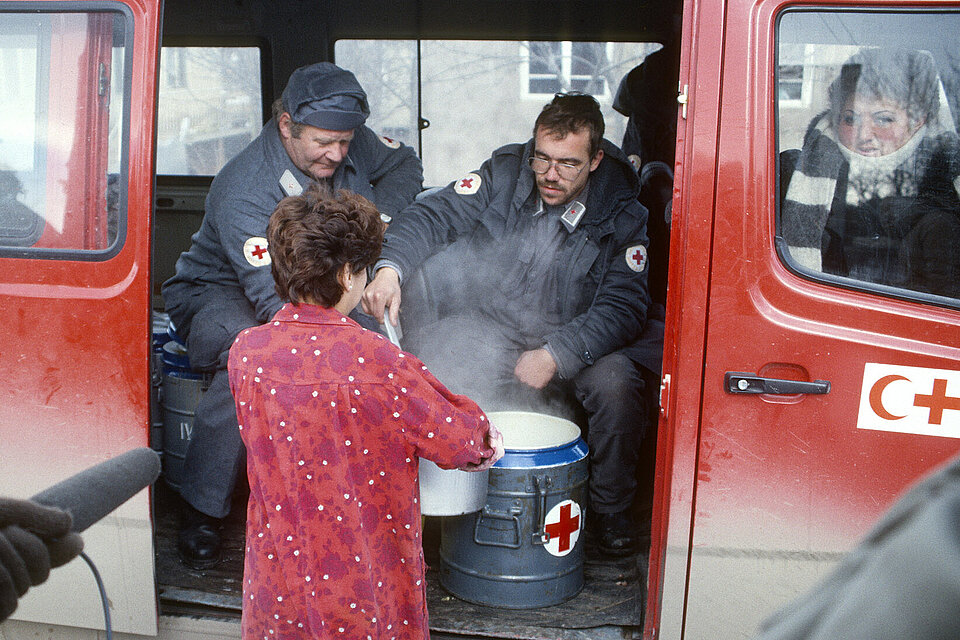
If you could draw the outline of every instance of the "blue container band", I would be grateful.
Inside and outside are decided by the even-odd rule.
[[[572,442],[559,446],[527,450],[515,450],[507,449],[504,455],[493,467],[507,469],[517,469],[560,466],[580,461],[588,455],[588,446],[582,438],[578,438]]]
[[[165,376],[187,380],[202,380],[205,378],[205,374],[196,372],[178,367],[171,367],[167,365],[164,365],[163,372]]]
[[[177,344],[172,341],[168,341],[163,348],[162,359],[165,369],[168,367],[172,369],[181,369],[189,371],[191,369],[188,355],[186,354],[185,349],[181,352],[176,350]]]
[[[167,330],[168,338],[183,346],[187,346],[185,342],[178,334],[175,326],[172,320],[168,323]]]

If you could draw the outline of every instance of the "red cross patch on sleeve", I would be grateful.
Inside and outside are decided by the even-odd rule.
[[[635,245],[627,248],[625,255],[626,262],[629,268],[633,271],[639,273],[643,272],[647,264],[647,250],[645,246],[641,245]]]
[[[251,237],[244,242],[243,251],[244,256],[248,263],[254,267],[270,266],[271,260],[267,245],[267,240],[262,237]]]
[[[479,175],[475,173],[470,173],[455,181],[454,186],[455,192],[461,195],[471,195],[476,193],[479,189],[482,183],[482,181]]]
[[[392,149],[396,149],[400,148],[401,144],[399,141],[390,138],[382,135],[378,136],[381,142],[387,147]]]

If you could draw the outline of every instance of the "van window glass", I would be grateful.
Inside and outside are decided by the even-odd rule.
[[[369,97],[372,113],[367,125],[382,135],[399,140],[417,149],[424,164],[425,186],[442,186],[480,165],[500,145],[529,140],[536,115],[557,91],[586,91],[598,97],[606,120],[606,137],[619,145],[624,133],[627,119],[612,109],[612,101],[622,77],[661,45],[654,43],[543,42],[427,40],[421,41],[339,40],[335,50],[337,63],[354,72]],[[421,118],[430,124],[421,130]]]
[[[783,13],[778,24],[777,79],[779,187],[778,250],[786,263],[808,277],[893,296],[955,306],[960,298],[960,141],[957,134],[958,102],[960,95],[960,41],[954,36],[960,25],[960,14],[936,12],[854,12],[805,10]]]
[[[264,122],[261,83],[261,50],[257,47],[186,47],[164,46],[161,50],[158,106],[157,159],[157,173],[163,175],[213,176],[235,155],[257,136]]]
[[[128,31],[132,24],[119,12],[28,12],[0,12],[0,108],[0,255],[91,260],[106,259],[117,251],[124,234],[125,196],[124,156],[126,147],[125,124],[125,88],[129,71]]]

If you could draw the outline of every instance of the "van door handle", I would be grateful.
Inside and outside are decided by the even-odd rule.
[[[726,392],[736,394],[774,394],[781,395],[804,394],[813,394],[820,395],[829,393],[831,386],[831,382],[822,380],[809,381],[800,381],[760,377],[755,374],[740,372],[726,372],[724,378],[724,387]]]

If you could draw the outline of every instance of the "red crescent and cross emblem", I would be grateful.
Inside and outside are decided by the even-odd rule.
[[[867,363],[864,370],[860,408],[857,424],[858,428],[942,436],[960,438],[960,371]]]

